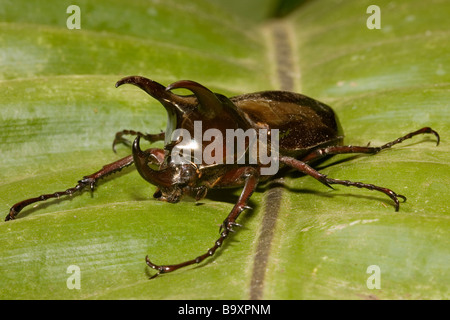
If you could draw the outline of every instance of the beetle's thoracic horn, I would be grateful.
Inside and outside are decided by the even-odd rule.
[[[202,85],[194,81],[188,80],[182,80],[171,84],[167,86],[166,91],[169,91],[174,89],[181,88],[187,89],[194,93],[194,94],[198,100],[199,105],[199,112],[207,117],[213,117],[219,115],[223,109],[223,103],[218,99],[217,95]]]
[[[170,167],[162,170],[155,170],[151,169],[148,165],[149,157],[150,155],[141,150],[139,142],[141,141],[139,136],[133,141],[132,151],[133,157],[137,170],[142,177],[147,181],[154,185],[161,187],[170,187],[173,183],[172,179],[174,175]]]

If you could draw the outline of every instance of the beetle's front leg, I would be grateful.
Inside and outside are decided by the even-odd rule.
[[[34,198],[30,198],[17,203],[12,206],[8,215],[6,216],[5,221],[12,220],[26,207],[34,203],[48,200],[54,198],[59,198],[62,196],[70,196],[77,192],[84,190],[88,185],[92,191],[97,181],[113,173],[117,172],[134,163],[133,154],[126,157],[104,166],[98,171],[90,175],[83,177],[75,186],[64,191],[60,191],[48,194],[44,194]],[[161,149],[152,149],[145,150],[149,154],[154,155],[154,157],[150,157],[154,162],[161,163],[165,151]]]
[[[133,144],[128,140],[122,137],[125,135],[131,135],[141,137],[148,141],[152,143],[157,141],[161,141],[165,139],[165,132],[162,132],[158,134],[145,134],[138,131],[130,130],[123,130],[116,133],[115,138],[112,145],[113,151],[116,152],[116,148],[115,148],[118,143],[122,143],[130,146]]]
[[[78,191],[82,190],[88,186],[93,190],[96,182],[99,179],[114,172],[120,171],[123,168],[132,164],[133,163],[133,159],[132,155],[130,155],[110,164],[106,165],[100,170],[90,175],[83,177],[83,179],[79,180],[76,186],[68,189],[64,191],[60,191],[49,194],[44,194],[34,198],[27,199],[17,203],[11,207],[8,215],[6,216],[5,221],[11,220],[15,218],[19,214],[22,209],[29,205],[40,201],[44,201],[53,198],[59,198],[65,195],[71,195]]]
[[[174,271],[180,268],[199,263],[214,254],[218,248],[222,246],[223,243],[228,236],[230,232],[234,232],[233,226],[241,226],[236,223],[236,221],[239,216],[244,210],[249,208],[247,204],[259,181],[259,174],[258,170],[252,167],[247,167],[243,174],[245,181],[243,190],[237,202],[227,217],[222,224],[220,230],[220,236],[211,248],[205,253],[191,260],[179,264],[171,265],[157,265],[151,262],[147,255],[146,262],[149,267],[158,271],[159,272],[150,278],[152,279],[162,273],[166,273]]]

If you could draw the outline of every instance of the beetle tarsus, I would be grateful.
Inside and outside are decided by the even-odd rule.
[[[434,134],[437,140],[436,146],[438,146],[440,142],[440,137],[438,133],[436,131],[429,127],[425,127],[420,129],[413,132],[407,134],[393,141],[389,142],[378,148],[376,148],[380,151],[385,149],[390,148],[394,145],[400,143],[417,135],[422,134]]]
[[[211,257],[215,253],[218,248],[222,246],[223,241],[228,237],[230,231],[226,229],[221,233],[220,238],[216,240],[213,247],[210,248],[206,253],[191,260],[186,261],[182,263],[173,265],[157,265],[152,263],[149,259],[147,255],[146,260],[147,265],[153,269],[159,271],[149,279],[154,279],[160,274],[172,272],[183,267],[190,266],[188,265],[198,264],[205,260],[206,258]]]
[[[368,184],[360,182],[354,182],[346,180],[342,180],[334,179],[327,178],[328,182],[329,183],[334,184],[338,184],[346,186],[352,186],[360,188],[365,188],[365,189],[378,191],[383,193],[390,197],[394,202],[395,204],[395,211],[398,212],[400,204],[398,198],[402,198],[405,202],[406,201],[406,197],[397,194],[393,191],[387,188],[377,186],[372,184]]]

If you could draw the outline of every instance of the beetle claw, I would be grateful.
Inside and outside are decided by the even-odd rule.
[[[406,198],[407,199],[405,196],[393,193],[395,194],[392,197],[393,201],[394,199],[395,205],[395,211],[398,212],[400,207],[400,203],[398,199],[399,198],[400,198],[404,201],[402,202],[406,202]]]
[[[436,146],[438,146],[440,142],[440,137],[438,133],[439,132],[437,132],[434,130],[433,130],[430,128],[431,133],[435,135],[437,139]]]
[[[157,273],[149,278],[149,279],[153,279],[155,278],[162,273],[164,273],[164,271],[163,267],[154,264],[149,260],[148,256],[148,254],[145,258],[146,264],[153,269],[158,270],[158,273]]]

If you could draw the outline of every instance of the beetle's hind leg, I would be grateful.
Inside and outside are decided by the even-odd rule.
[[[332,179],[325,176],[306,164],[306,162],[311,162],[327,156],[339,154],[361,153],[368,154],[374,154],[391,147],[415,136],[421,134],[432,134],[436,136],[437,140],[437,145],[439,145],[440,137],[438,133],[429,127],[426,127],[407,134],[383,145],[379,147],[361,146],[331,146],[315,149],[298,160],[284,156],[284,163],[298,170],[315,178],[326,185],[330,187],[331,184],[339,184],[347,186],[354,186],[382,192],[389,196],[395,203],[396,212],[399,210],[399,202],[398,197],[406,201],[406,197],[402,195],[399,195],[390,189],[360,182],[353,182],[345,180]]]
[[[331,146],[323,148],[316,149],[309,153],[305,156],[300,159],[304,162],[308,162],[316,160],[326,156],[339,154],[360,153],[371,154],[375,154],[385,149],[391,148],[392,146],[402,142],[415,136],[421,134],[434,134],[437,139],[437,146],[440,141],[440,137],[438,133],[432,129],[428,127],[423,128],[418,130],[407,134],[393,141],[387,143],[379,147],[359,146]]]
[[[398,194],[391,190],[390,189],[360,182],[354,182],[346,180],[341,180],[329,178],[325,175],[319,172],[304,162],[291,157],[281,156],[280,158],[280,162],[285,164],[306,174],[311,176],[332,189],[331,184],[338,184],[346,186],[353,186],[355,187],[378,191],[383,193],[390,197],[395,203],[395,208],[397,212],[399,209],[399,202],[398,197],[406,201],[406,197]]]
[[[122,136],[126,135],[129,135],[138,136],[152,143],[158,141],[164,140],[165,138],[165,133],[163,132],[156,134],[145,134],[138,131],[130,130],[123,130],[116,133],[115,138],[112,145],[113,151],[116,152],[116,146],[118,143],[122,143],[131,147],[132,143],[127,139],[126,139]]]

